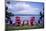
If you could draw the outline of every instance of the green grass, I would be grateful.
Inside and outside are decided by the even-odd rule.
[[[32,27],[34,26],[30,27],[26,25],[21,27],[11,26],[6,26],[6,31],[15,30],[23,30],[34,29],[40,29],[44,27],[40,26],[36,26]]]
[[[21,26],[17,26],[13,25],[15,26],[6,24],[6,28],[5,29],[6,31],[11,30],[22,30],[33,29],[40,29],[45,27],[42,25],[37,24],[34,26],[30,26],[26,25],[19,27]]]
[[[26,25],[19,27],[21,26],[16,26],[10,25],[6,25],[6,30],[21,30],[32,29],[36,29],[45,28],[41,25],[36,24],[35,26],[30,26]]]

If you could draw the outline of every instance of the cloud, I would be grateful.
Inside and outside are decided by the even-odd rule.
[[[34,8],[28,4],[24,3],[18,3],[14,6],[16,6],[16,14],[34,14],[38,14],[38,12],[39,8]],[[37,12],[37,13],[36,13],[36,12]]]
[[[40,8],[36,7],[31,7],[35,5],[31,5],[24,3],[26,2],[17,2],[16,4],[12,5],[12,4],[8,6],[10,8],[8,9],[12,9],[10,11],[15,14],[39,14]]]

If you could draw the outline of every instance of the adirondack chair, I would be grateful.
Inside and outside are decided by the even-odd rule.
[[[19,16],[14,17],[16,18],[16,25],[19,26],[21,25],[21,21]]]
[[[31,17],[30,21],[30,25],[33,26],[34,25],[33,22],[35,21],[35,17]]]

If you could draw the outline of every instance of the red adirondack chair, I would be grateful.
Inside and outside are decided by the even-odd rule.
[[[32,23],[35,21],[35,17],[31,17],[30,22],[31,26],[35,25]]]
[[[16,25],[20,26],[21,22],[20,17],[18,16],[14,17],[16,18]]]

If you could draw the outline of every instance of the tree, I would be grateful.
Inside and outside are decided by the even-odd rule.
[[[10,12],[9,14],[8,9],[8,7],[6,5],[5,10],[5,18],[7,18],[6,22],[7,24],[9,20],[11,24],[11,18],[9,17],[14,16],[14,14]]]

